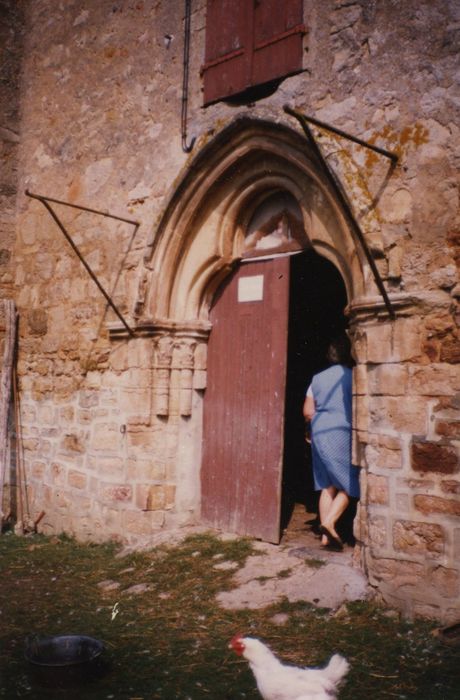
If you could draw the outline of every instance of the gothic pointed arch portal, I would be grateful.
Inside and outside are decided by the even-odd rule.
[[[157,413],[164,415],[178,414],[192,419],[180,437],[177,472],[182,478],[177,483],[176,506],[199,512],[208,524],[278,542],[281,513],[281,482],[285,481],[284,497],[296,479],[282,463],[287,461],[283,443],[292,443],[291,436],[282,430],[292,430],[296,420],[286,420],[285,391],[290,369],[287,362],[288,343],[297,332],[288,310],[302,307],[288,299],[300,293],[301,268],[322,277],[323,302],[326,288],[331,285],[339,294],[334,313],[343,318],[343,305],[374,290],[370,273],[330,187],[323,177],[318,162],[302,136],[289,128],[264,121],[244,118],[237,120],[206,145],[192,162],[171,197],[149,246],[146,262],[148,273],[145,298],[139,300],[138,307],[143,312],[137,327],[156,337],[156,383]],[[295,202],[304,238],[295,256],[281,255],[264,262],[256,258],[245,261],[243,276],[257,278],[262,264],[267,268],[266,290],[271,289],[272,307],[265,310],[266,316],[254,317],[234,327],[245,329],[247,346],[260,342],[278,367],[270,400],[273,412],[268,411],[264,392],[254,393],[259,402],[250,408],[259,412],[259,433],[270,434],[275,423],[278,440],[273,450],[263,436],[258,444],[269,446],[266,455],[250,449],[252,466],[272,460],[270,469],[260,471],[259,480],[253,481],[247,462],[240,468],[244,474],[240,480],[232,471],[232,481],[239,484],[232,490],[215,488],[222,480],[222,472],[218,472],[220,442],[234,445],[227,455],[233,462],[241,440],[249,443],[252,438],[236,432],[231,426],[246,425],[248,421],[229,414],[229,403],[218,390],[217,401],[222,406],[205,411],[204,440],[202,419],[203,394],[198,390],[199,400],[190,398],[194,389],[203,389],[205,409],[212,391],[204,388],[219,385],[211,367],[207,377],[204,357],[209,331],[213,340],[217,338],[217,319],[213,314],[213,305],[225,286],[238,285],[238,269],[243,267],[242,260],[248,253],[248,235],[262,203],[270,198],[285,197]],[[267,483],[266,474],[272,470],[268,499],[261,503],[262,512],[271,512],[269,528],[259,527],[261,518],[254,517],[258,489]],[[209,458],[210,435],[217,436],[217,453]],[[241,294],[257,295],[257,281]],[[249,490],[254,497],[243,502],[238,495]],[[284,277],[292,283],[278,288],[276,282]],[[269,325],[273,315],[280,320],[280,324]],[[236,385],[231,373],[224,382]],[[263,383],[266,369],[262,369],[258,384]],[[237,318],[231,308],[226,318]],[[236,371],[245,382],[240,366]],[[288,378],[287,389],[293,391]]]
[[[331,188],[323,176],[316,157],[301,134],[287,127],[255,119],[239,118],[201,149],[172,193],[157,228],[148,244],[145,260],[150,273],[145,287],[147,291],[144,299],[138,301],[143,313],[139,323],[194,324],[198,327],[208,327],[210,305],[217,288],[242,255],[245,231],[251,217],[261,200],[271,192],[288,192],[295,198],[302,212],[304,228],[311,246],[336,266],[344,280],[349,301],[376,291],[364,256],[356,242]]]

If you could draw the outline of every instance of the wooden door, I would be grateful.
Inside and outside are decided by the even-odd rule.
[[[280,542],[281,480],[282,472],[289,291],[289,256],[269,260],[245,262],[219,292],[211,314],[212,328],[208,349],[208,381],[204,404],[204,438],[201,486],[203,521],[211,526],[232,532],[257,537],[269,542]]]

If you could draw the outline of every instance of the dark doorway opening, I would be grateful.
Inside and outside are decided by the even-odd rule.
[[[311,449],[305,438],[305,426],[302,411],[306,391],[314,374],[327,367],[326,353],[330,340],[348,326],[344,311],[347,301],[345,284],[338,270],[331,262],[311,249],[291,257],[287,371],[286,384],[283,469],[282,493],[281,532],[288,526],[295,508],[300,504],[310,516],[308,520],[310,528],[314,530],[318,523],[315,519],[319,494],[314,491],[311,463]],[[338,525],[342,537],[349,543],[352,539],[352,524],[357,505],[353,503]]]

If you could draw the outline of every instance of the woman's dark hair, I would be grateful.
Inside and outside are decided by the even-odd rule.
[[[345,333],[336,337],[330,342],[327,353],[327,358],[330,363],[343,365],[351,368],[355,364],[351,355],[351,344],[348,337]]]

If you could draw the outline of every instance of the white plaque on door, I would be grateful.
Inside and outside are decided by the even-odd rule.
[[[264,275],[257,275],[255,276],[240,277],[238,281],[238,302],[244,302],[259,301],[263,300],[263,289]]]

